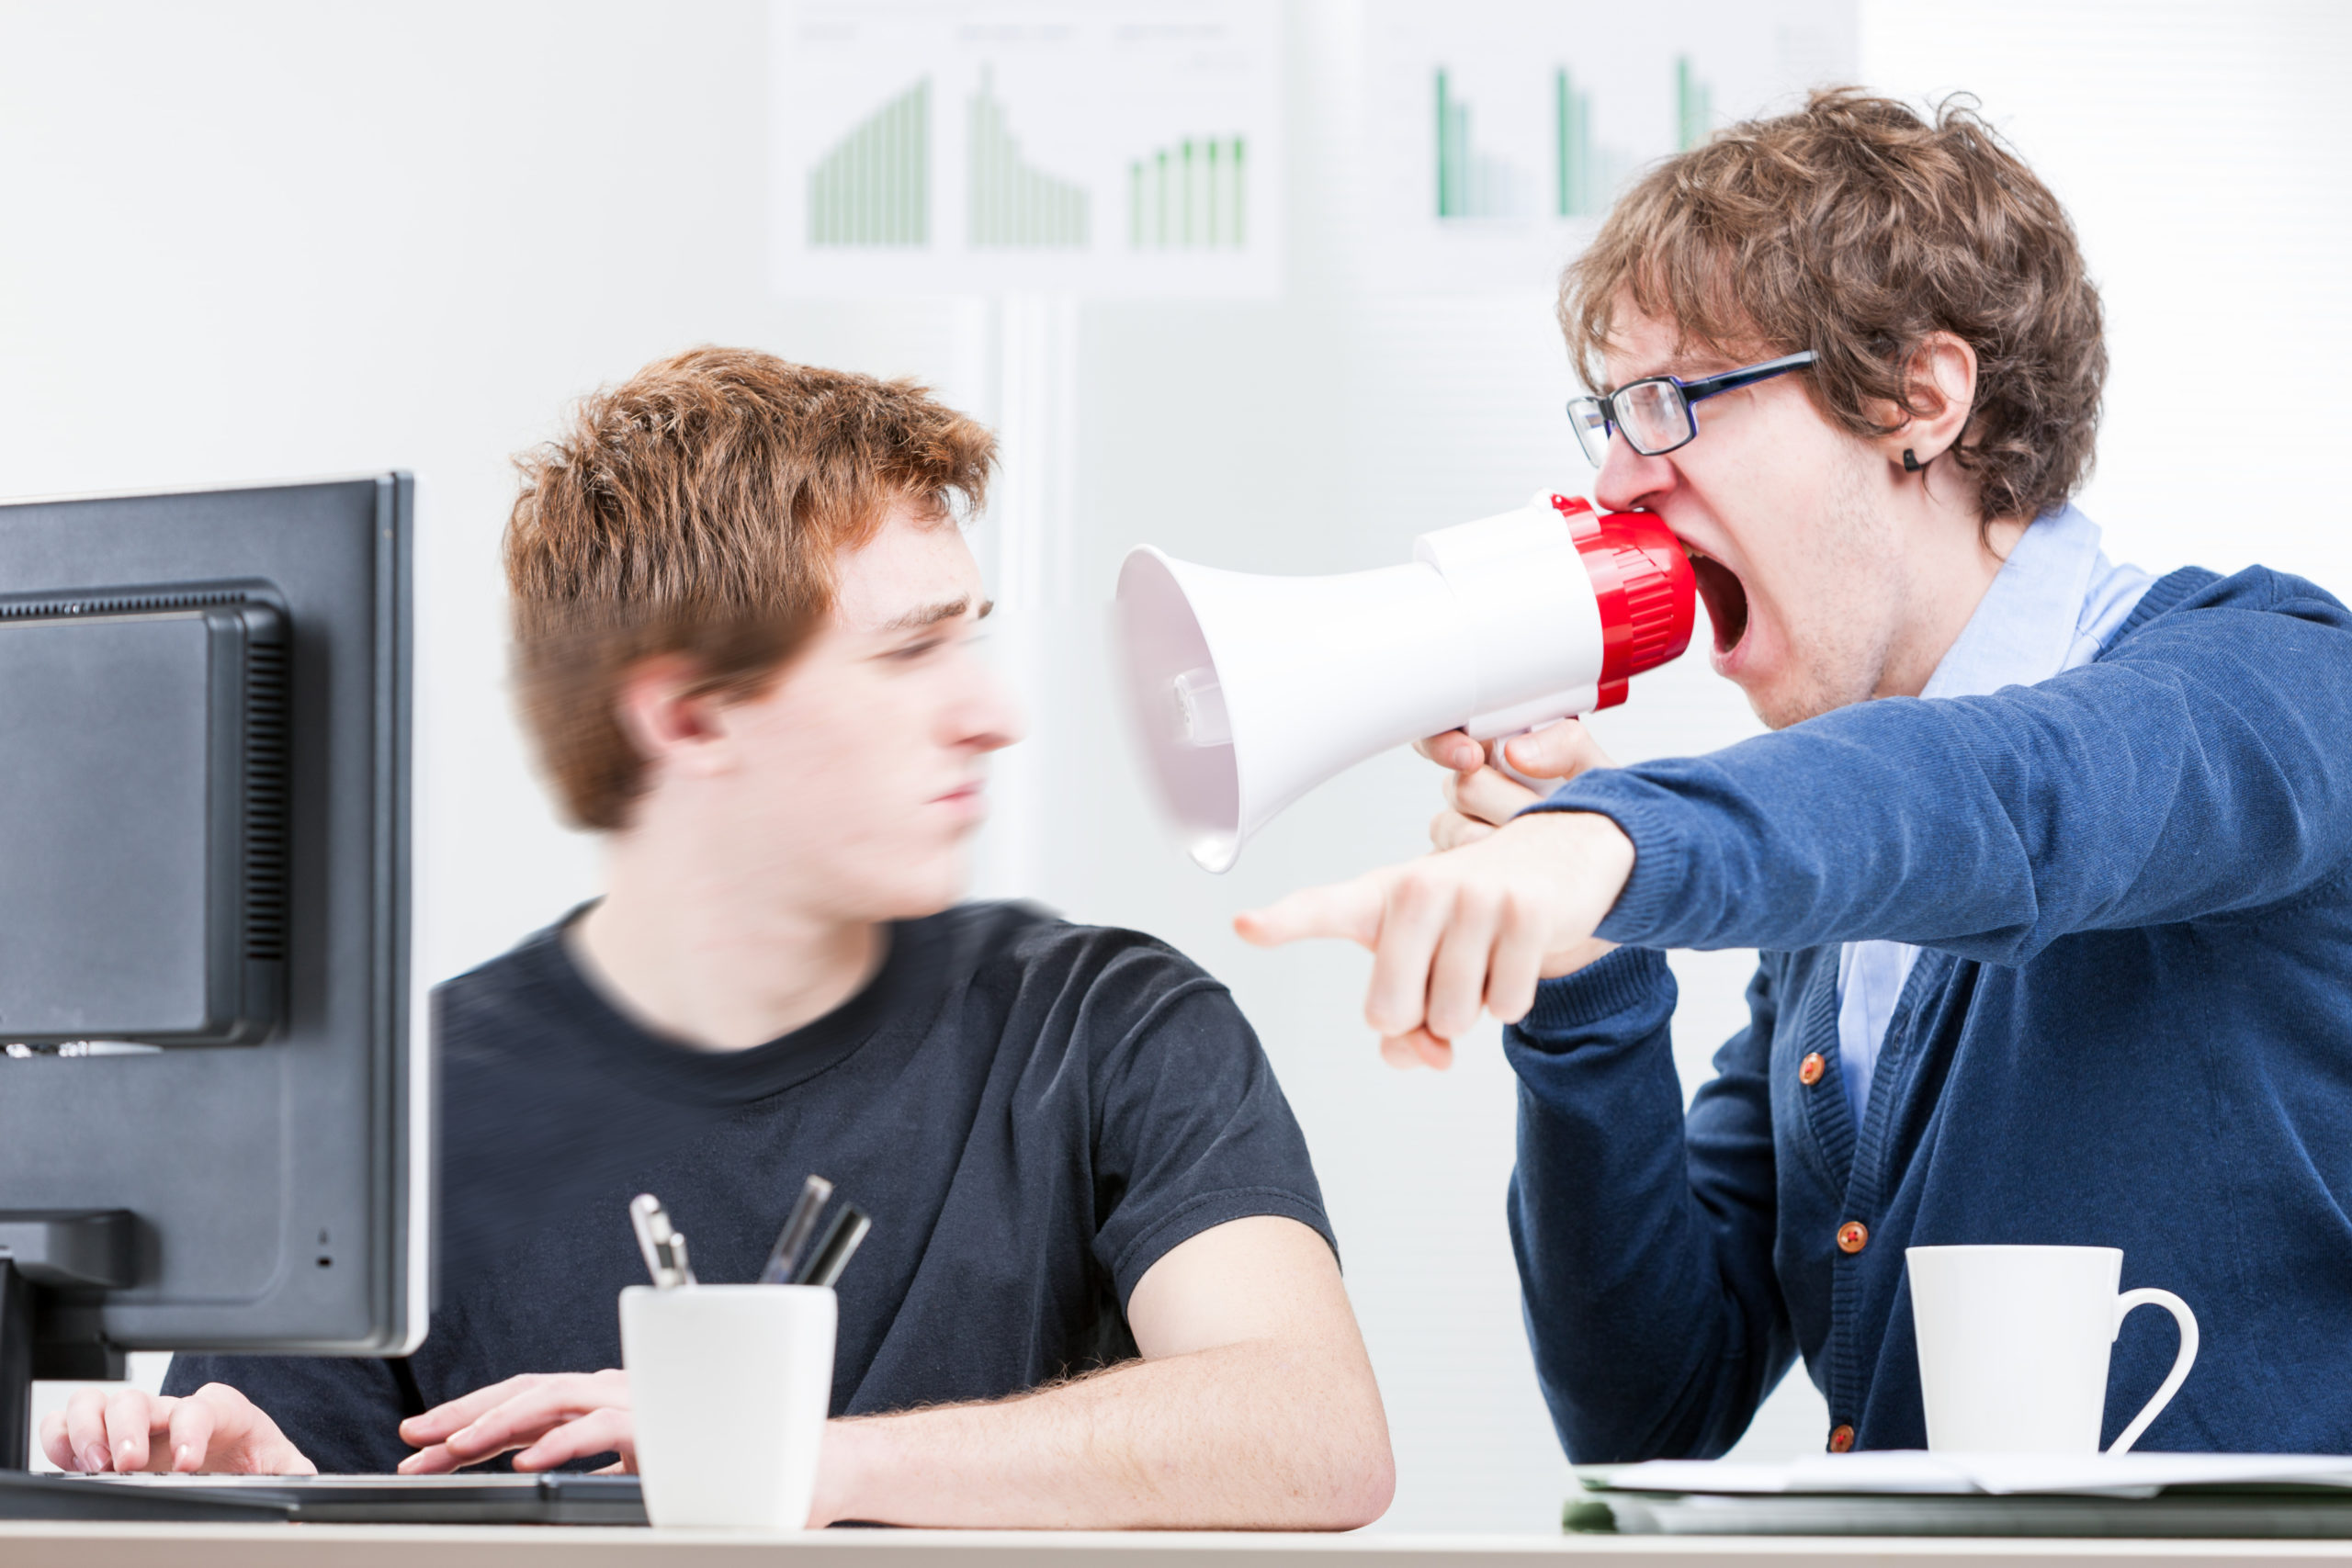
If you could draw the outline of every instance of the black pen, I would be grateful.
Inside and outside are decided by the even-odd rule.
[[[792,1282],[797,1284],[822,1287],[833,1286],[871,1227],[870,1218],[854,1206],[847,1205],[838,1213]]]
[[[789,1281],[834,1188],[826,1178],[810,1174],[789,1213],[758,1280],[764,1285]]]

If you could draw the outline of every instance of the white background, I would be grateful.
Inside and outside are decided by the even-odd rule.
[[[782,303],[768,291],[764,209],[765,5],[760,4],[405,3],[399,5],[5,5],[0,19],[0,493],[18,494],[412,467],[423,475],[419,963],[435,979],[492,955],[590,889],[590,848],[550,826],[505,714],[496,540],[512,489],[506,455],[548,434],[565,400],[688,343],[746,343],[815,362],[921,376],[1060,457],[1038,485],[1047,555],[1014,573],[1034,586],[1023,666],[1055,675],[1032,695],[1038,734],[1012,776],[987,874],[1085,918],[1148,925],[1229,980],[1265,1037],[1313,1143],[1395,1427],[1402,1480],[1387,1529],[1552,1529],[1565,1475],[1527,1365],[1502,1221],[1512,1089],[1491,1048],[1473,1046],[1451,1077],[1390,1075],[1356,1019],[1363,964],[1342,950],[1256,954],[1226,932],[1232,910],[1293,886],[1412,852],[1434,798],[1424,768],[1404,756],[1370,764],[1294,809],[1220,882],[1182,863],[1139,807],[1099,675],[1097,618],[1118,554],[1138,538],[1231,568],[1319,572],[1398,561],[1411,535],[1582,476],[1556,412],[1569,387],[1543,281],[1487,298],[1382,298],[1358,288],[1340,185],[1291,181],[1285,294],[1263,304]],[[1863,78],[1905,95],[1972,88],[2071,206],[2109,305],[2114,367],[2099,471],[2085,499],[2119,558],[2230,569],[2256,559],[2352,588],[2352,545],[2338,494],[2352,342],[2341,272],[2352,235],[2337,105],[2352,60],[2352,14],[2330,4],[1863,3]],[[1287,12],[1292,165],[1341,162],[1362,30],[1343,0],[1302,0]],[[1600,731],[1623,757],[1712,747],[1751,729],[1738,696],[1693,660],[1644,680]],[[1678,956],[1685,1073],[1738,1021],[1743,955]],[[1749,1440],[1775,1452],[1819,1444],[1818,1405],[1797,1378]],[[1009,376],[1042,343],[1056,387]],[[2300,411],[2259,428],[2230,422],[2238,406]]]

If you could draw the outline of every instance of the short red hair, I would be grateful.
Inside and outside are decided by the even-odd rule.
[[[616,698],[629,669],[652,656],[684,654],[705,674],[704,690],[749,696],[764,688],[831,609],[835,558],[868,541],[894,507],[906,502],[942,519],[981,504],[996,451],[992,434],[913,383],[800,366],[753,350],[702,347],[658,362],[582,401],[563,435],[517,459],[523,481],[504,538],[520,711],[565,817],[581,827],[616,829],[644,785],[644,761],[617,719]]]

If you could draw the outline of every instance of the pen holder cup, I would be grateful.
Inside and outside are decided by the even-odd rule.
[[[837,1299],[830,1288],[780,1285],[714,1285],[663,1289],[633,1286],[621,1292],[619,1308],[624,1364],[628,1375],[638,1463],[647,1514],[653,1526],[796,1530],[807,1527],[831,1399],[837,1322]]]

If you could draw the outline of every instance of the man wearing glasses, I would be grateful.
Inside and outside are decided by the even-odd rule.
[[[2352,1451],[2352,613],[2313,584],[2275,571],[2145,573],[2111,563],[2070,497],[2088,470],[2106,364],[2098,299],[2059,202],[1975,116],[1840,93],[1728,132],[1659,166],[1625,196],[1564,280],[1562,321],[1589,385],[1614,389],[1570,406],[1606,506],[1657,512],[1688,546],[1713,628],[1713,659],[1775,732],[1710,755],[1614,768],[1574,723],[1515,742],[1518,770],[1569,782],[1540,802],[1453,733],[1425,744],[1453,773],[1430,855],[1241,918],[1253,941],[1346,936],[1376,953],[1366,1012],[1392,1062],[1444,1064],[1482,1008],[1499,1016],[1522,1092],[1510,1215],[1539,1371],[1564,1444],[1577,1461],[1722,1454],[1798,1356],[1829,1405],[1829,1450],[1925,1446],[1905,1247],[1945,1243],[2120,1247],[2125,1285],[2170,1284],[2209,1326],[2195,1371],[2142,1443],[2152,1449]],[[1685,1112],[1668,1045],[1674,991],[1661,949],[1758,947],[1748,1023]],[[2173,1335],[2135,1319],[2116,1343],[2107,1441],[2172,1364]]]

